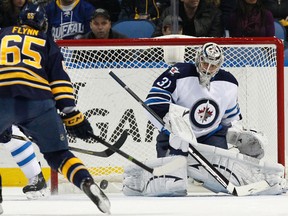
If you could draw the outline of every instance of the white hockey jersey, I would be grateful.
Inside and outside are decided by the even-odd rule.
[[[238,83],[235,77],[230,73],[224,70],[220,69],[218,73],[212,78],[209,89],[199,84],[199,75],[194,64],[188,63],[177,63],[159,76],[155,81],[146,99],[145,103],[152,109],[162,118],[165,116],[169,109],[169,104],[174,103],[190,109],[190,117],[192,128],[197,138],[205,135],[212,134],[220,129],[222,125],[227,125],[233,121],[241,119],[240,109],[238,103]],[[150,120],[160,131],[162,127],[153,117],[149,117]]]

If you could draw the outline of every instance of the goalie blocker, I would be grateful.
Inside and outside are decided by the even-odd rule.
[[[218,182],[192,157],[188,156],[186,165],[174,172],[161,176],[154,176],[146,171],[134,165],[129,166],[124,169],[123,193],[128,196],[186,196],[187,192],[187,176],[201,183],[204,188],[216,193],[228,193],[228,191]],[[256,193],[251,193],[254,195],[276,195],[284,193],[287,191],[286,180],[284,177],[284,168],[281,164],[273,163],[263,162],[258,159],[228,150],[202,144],[198,144],[197,148],[201,154],[227,178],[232,183],[237,186],[241,186],[264,180],[267,181],[270,186],[269,188]],[[151,167],[155,167],[160,166],[170,161],[174,157],[181,157],[179,156],[169,156],[171,157],[160,158],[147,162]]]

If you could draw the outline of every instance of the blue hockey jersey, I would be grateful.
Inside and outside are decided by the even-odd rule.
[[[45,99],[54,98],[56,101],[56,107],[60,110],[69,106],[75,106],[75,101],[73,93],[73,88],[69,77],[64,68],[64,62],[62,54],[58,46],[51,37],[47,37],[45,33],[35,29],[16,26],[0,29],[0,51],[1,55],[0,64],[0,96],[9,97],[18,97],[18,96],[30,99]]]
[[[78,39],[83,35],[90,31],[90,21],[92,14],[95,10],[94,6],[87,2],[83,0],[77,0],[70,6],[66,8],[60,5],[60,0],[56,0],[49,3],[46,7],[46,12],[48,20],[48,29],[47,34],[50,34],[55,40],[62,39]]]
[[[196,136],[199,137],[212,133],[222,124],[225,125],[229,125],[232,121],[241,119],[240,110],[238,103],[238,83],[235,77],[230,73],[221,69],[219,71],[212,79],[210,85],[210,89],[202,86],[199,82],[199,75],[194,64],[186,63],[177,63],[158,77],[155,81],[146,99],[145,103],[152,109],[162,118],[164,117],[169,110],[169,104],[173,103],[190,109],[190,117],[192,128]],[[160,129],[163,127],[151,117],[151,122]]]

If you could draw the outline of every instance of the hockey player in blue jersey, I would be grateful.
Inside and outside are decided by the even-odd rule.
[[[206,43],[197,50],[195,58],[195,64],[189,63],[176,63],[160,75],[154,82],[145,102],[165,123],[164,128],[153,116],[149,116],[149,120],[159,129],[160,133],[157,139],[156,147],[158,159],[146,162],[153,167],[159,166],[168,162],[176,155],[182,155],[187,156],[187,165],[166,176],[154,177],[150,174],[133,165],[125,168],[123,193],[127,195],[162,196],[185,196],[187,192],[187,176],[202,183],[204,187],[216,193],[222,192],[228,193],[226,189],[217,181],[193,158],[188,153],[189,143],[186,138],[184,131],[190,132],[195,140],[191,141],[207,160],[218,168],[229,181],[238,186],[264,180],[268,182],[271,187],[256,194],[281,194],[287,190],[286,181],[284,177],[284,168],[281,164],[265,162],[265,165],[258,160],[264,157],[264,147],[267,142],[265,135],[257,131],[242,129],[240,121],[242,117],[238,101],[238,82],[232,74],[220,68],[224,60],[224,56],[221,47],[214,43]],[[228,150],[228,143],[239,149],[237,153]]]
[[[47,34],[51,35],[55,40],[64,39],[78,39],[85,34],[90,31],[90,20],[93,13],[95,9],[94,6],[84,0],[56,0],[49,3],[46,7],[46,11],[48,19],[48,29]]]
[[[84,139],[90,138],[89,133],[93,131],[89,122],[81,112],[76,107],[72,84],[68,75],[65,71],[63,57],[59,48],[52,38],[46,35],[47,21],[45,11],[42,7],[32,4],[27,4],[21,12],[19,18],[20,26],[13,26],[1,29],[0,34],[1,54],[0,71],[1,69],[0,82],[0,134],[13,125],[19,126],[25,135],[30,137],[35,141],[48,164],[54,170],[56,170],[72,183],[79,188],[96,204],[100,211],[106,213],[110,213],[110,203],[108,198],[103,192],[95,183],[91,175],[81,160],[68,150],[68,144],[66,132],[73,137]],[[61,112],[61,118],[57,111]],[[63,121],[67,130],[64,128]]]

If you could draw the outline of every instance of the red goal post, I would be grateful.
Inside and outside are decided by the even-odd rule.
[[[129,135],[127,140],[121,149],[139,160],[145,161],[156,157],[155,150],[155,139],[157,132],[147,119],[143,108],[114,81],[108,74],[110,69],[125,82],[140,98],[144,100],[155,78],[173,63],[178,61],[193,62],[197,48],[207,42],[214,42],[220,45],[224,51],[224,61],[223,68],[235,75],[239,83],[239,102],[241,111],[243,115],[243,126],[263,131],[268,138],[269,142],[265,159],[279,162],[285,165],[285,136],[284,95],[284,49],[281,40],[274,38],[155,38],[150,39],[91,40],[67,40],[57,41],[64,56],[65,64],[75,88],[75,92],[78,108],[84,113],[91,123],[95,133],[112,144],[118,139],[123,130],[128,130]],[[119,178],[123,172],[123,167],[131,163],[116,153],[107,158],[91,156],[80,153],[75,153],[87,166],[95,178],[112,180]],[[69,138],[71,146],[97,151],[105,150],[104,146],[91,140],[87,143],[77,139]],[[51,191],[55,192],[58,188],[59,180],[56,173],[52,171],[51,182]]]

